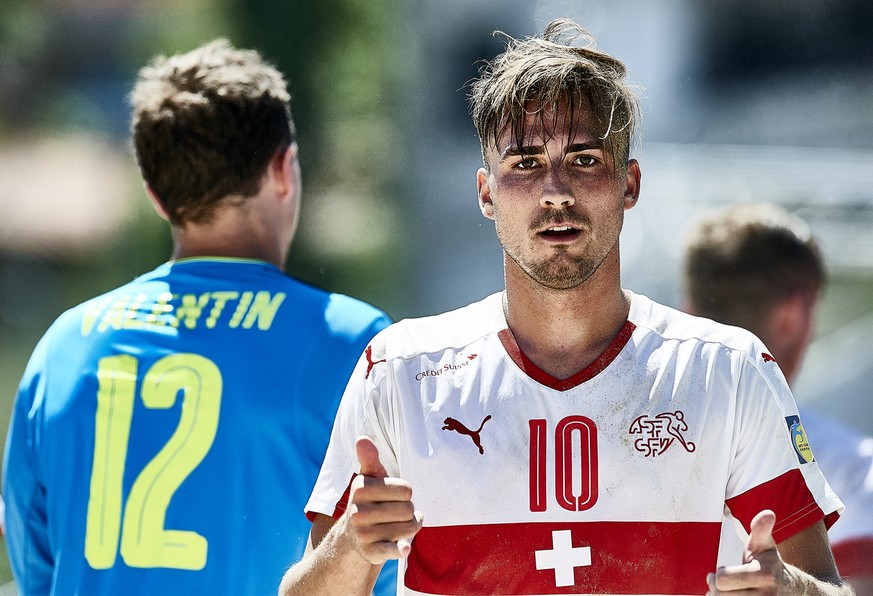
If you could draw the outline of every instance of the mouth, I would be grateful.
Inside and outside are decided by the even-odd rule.
[[[569,225],[553,225],[539,232],[538,235],[552,241],[570,241],[579,237],[582,233],[580,229]]]

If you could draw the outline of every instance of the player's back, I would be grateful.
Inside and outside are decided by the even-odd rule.
[[[305,286],[264,262],[227,259],[189,259],[165,265],[129,284],[65,313],[41,341],[25,373],[14,417],[4,487],[12,514],[8,538],[21,594],[47,593],[51,581],[56,594],[178,594],[211,593],[258,594],[273,593],[287,563],[301,556],[310,525],[301,513],[322,459],[336,407],[352,367],[369,339],[389,322],[383,313],[358,301]],[[47,520],[47,531],[30,531],[30,519]]]

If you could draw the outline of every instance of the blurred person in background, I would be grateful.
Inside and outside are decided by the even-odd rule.
[[[475,173],[479,209],[494,225],[503,250],[505,290],[448,313],[398,322],[377,335],[362,355],[344,393],[324,463],[306,509],[314,522],[306,555],[286,572],[279,593],[305,596],[367,593],[385,560],[400,560],[398,591],[404,594],[700,594],[706,591],[849,595],[834,565],[825,530],[844,508],[802,447],[794,443],[785,417],[797,417],[796,405],[778,367],[764,357],[764,346],[750,332],[679,312],[621,287],[620,237],[625,215],[640,198],[641,169],[629,155],[639,107],[623,63],[602,51],[583,27],[563,18],[548,24],[541,35],[519,40],[506,36],[506,50],[485,66],[472,87],[470,104],[485,163]],[[715,569],[725,503],[736,506],[749,533],[748,564]],[[735,457],[729,457],[725,445],[737,445]]]
[[[19,593],[26,595],[211,594],[264,594],[273,592],[288,562],[302,555],[310,526],[302,511],[325,450],[334,414],[347,376],[368,340],[390,322],[384,312],[357,300],[311,287],[283,273],[299,217],[301,180],[289,95],[283,75],[253,50],[237,50],[223,39],[181,55],[157,58],[141,70],[131,95],[133,143],[148,196],[171,229],[174,246],[171,260],[127,284],[67,311],[53,323],[33,352],[19,386],[5,452],[3,490],[6,499],[8,551]]]
[[[685,248],[683,308],[690,313],[750,330],[761,339],[782,369],[790,385],[797,376],[813,333],[815,313],[826,281],[826,271],[821,251],[806,222],[776,204],[735,204],[715,210],[698,219],[691,228]],[[835,559],[842,576],[850,582],[859,596],[873,596],[873,437],[867,437],[828,418],[812,408],[803,407],[802,426],[811,438],[813,453],[825,476],[847,507],[839,520],[828,532]],[[742,546],[731,527],[723,532],[720,558],[724,563],[735,564],[742,559]]]

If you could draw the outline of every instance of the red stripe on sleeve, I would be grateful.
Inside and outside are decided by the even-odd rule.
[[[771,509],[776,515],[776,522],[773,532],[774,541],[778,543],[823,519],[828,527],[836,520],[835,515],[827,517],[815,501],[799,469],[793,469],[783,474],[726,501],[728,507],[735,518],[741,522],[746,531],[750,533],[750,524],[755,515],[764,509]]]
[[[469,526],[425,527],[414,537],[404,580],[406,587],[424,593],[448,595],[492,594],[499,595],[587,593],[594,594],[701,594],[706,591],[706,574],[715,570],[720,530],[719,522],[549,522],[544,523],[494,524]]]
[[[351,484],[358,474],[357,473],[353,473],[345,490],[339,501],[337,503],[334,511],[332,515],[333,519],[338,519],[346,511],[350,495]]]
[[[345,511],[348,505],[348,502],[350,495],[351,484],[357,475],[357,473],[353,473],[349,482],[344,492],[335,506],[335,508],[332,514],[332,518],[336,520],[340,518]],[[314,520],[315,512],[307,511],[306,516],[311,523]]]

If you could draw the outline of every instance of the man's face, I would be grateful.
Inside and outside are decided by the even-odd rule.
[[[489,147],[485,154],[488,168],[477,171],[480,209],[485,216],[495,221],[498,238],[507,256],[507,267],[515,265],[541,285],[558,290],[577,287],[590,277],[611,253],[618,257],[618,239],[623,223],[624,211],[635,205],[639,188],[639,168],[635,161],[613,167],[587,106],[576,109],[571,122],[563,102],[547,111],[542,118],[533,113],[539,106],[529,101],[523,146],[519,147],[510,130],[504,133],[497,147]]]

